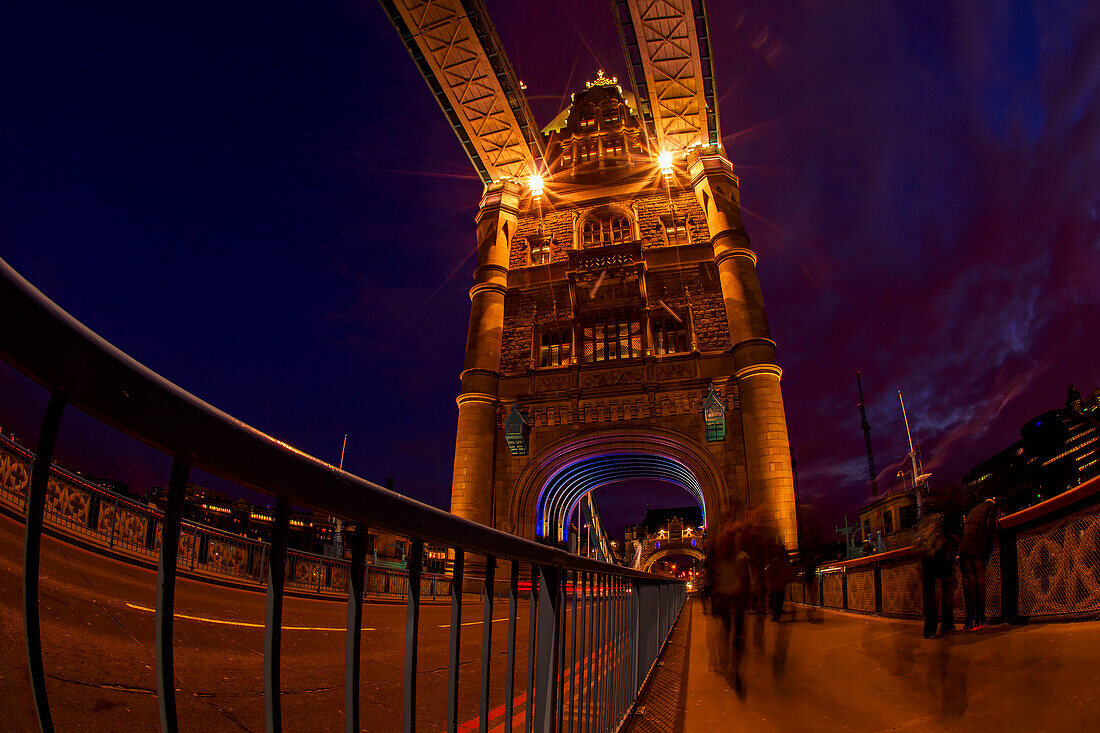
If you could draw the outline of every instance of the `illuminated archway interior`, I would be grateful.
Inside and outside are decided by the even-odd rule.
[[[539,536],[552,537],[561,542],[568,541],[568,519],[579,502],[588,492],[605,485],[635,479],[654,479],[668,481],[686,490],[696,499],[702,510],[704,526],[706,522],[706,506],[698,477],[684,464],[670,457],[648,454],[612,454],[587,458],[568,465],[553,475],[540,492],[537,505],[536,530]]]

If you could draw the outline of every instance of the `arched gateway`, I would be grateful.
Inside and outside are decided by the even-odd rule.
[[[695,495],[711,525],[727,511],[755,510],[776,529],[790,551],[797,551],[793,479],[780,379],[756,271],[756,257],[742,226],[737,179],[721,148],[704,144],[670,149],[640,114],[634,95],[602,76],[573,96],[573,102],[541,135],[546,182],[497,179],[487,184],[477,219],[479,251],[459,405],[451,510],[456,514],[528,537],[565,537],[569,513],[586,491],[617,481],[650,477],[675,482]]]
[[[590,491],[609,484],[632,479],[660,479],[676,484],[690,493],[700,505],[705,522],[710,508],[716,520],[726,507],[727,486],[721,466],[705,448],[688,435],[657,427],[640,426],[592,430],[560,438],[534,455],[520,474],[511,493],[509,521],[522,535],[548,537],[558,541],[567,541],[567,519],[582,497]]]

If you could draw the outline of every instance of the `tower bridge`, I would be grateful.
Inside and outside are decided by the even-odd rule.
[[[701,505],[708,528],[725,515],[753,511],[776,531],[789,552],[798,551],[794,484],[778,364],[750,242],[742,221],[738,177],[721,144],[706,4],[697,0],[615,0],[610,5],[622,39],[627,78],[620,80],[601,71],[573,93],[570,104],[540,129],[481,0],[382,0],[386,10],[486,187],[475,222],[478,251],[464,364],[460,382],[451,505],[454,514],[525,537],[566,541],[576,504],[586,493],[612,482],[643,478],[667,480],[689,491]]]
[[[481,0],[381,0],[485,185],[476,224],[479,249],[461,388],[450,513],[411,500],[293,448],[186,392],[95,334],[0,260],[0,358],[49,394],[34,452],[5,444],[0,460],[0,647],[3,722],[14,730],[128,729],[158,720],[162,731],[292,727],[325,730],[632,730],[676,727],[688,730],[898,729],[1083,730],[1096,718],[1094,671],[1100,628],[1100,477],[1002,519],[985,575],[989,617],[1004,625],[971,635],[921,638],[922,558],[909,547],[825,566],[786,588],[797,612],[776,622],[754,613],[739,685],[707,669],[714,647],[700,605],[685,598],[685,584],[545,546],[568,539],[578,506],[598,525],[591,491],[613,482],[653,477],[682,486],[699,504],[698,519],[631,538],[644,569],[670,553],[692,555],[724,514],[753,511],[797,551],[793,488],[780,377],[749,240],[740,217],[738,179],[720,144],[706,5],[702,0],[611,0],[629,74],[624,82],[599,72],[548,125],[538,128]],[[164,506],[151,507],[58,469],[53,455],[70,410],[138,441],[171,464]],[[184,519],[184,504],[192,468],[271,498],[271,542],[260,542]],[[312,556],[287,546],[296,506],[409,538],[404,569],[369,564],[365,532],[354,532],[347,557]],[[447,556],[448,573],[431,575],[429,561]]]

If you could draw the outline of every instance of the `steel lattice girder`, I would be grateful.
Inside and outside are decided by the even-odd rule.
[[[698,144],[720,144],[717,107],[714,95],[714,77],[705,2],[701,0],[611,0],[629,68],[630,82],[639,98],[648,103],[639,105],[662,150],[676,152]]]
[[[542,164],[541,141],[525,96],[481,0],[381,0],[382,5],[400,34],[418,67],[443,109],[484,184],[507,177],[523,180]]]

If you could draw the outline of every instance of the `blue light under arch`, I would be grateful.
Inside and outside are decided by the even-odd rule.
[[[590,491],[605,485],[633,479],[652,479],[668,481],[685,489],[695,498],[701,507],[704,527],[706,523],[706,507],[700,482],[693,472],[681,462],[665,456],[649,454],[612,454],[588,458],[568,465],[553,475],[540,492],[536,510],[536,531],[539,536],[554,536],[564,543],[568,538],[568,518],[579,502]]]

